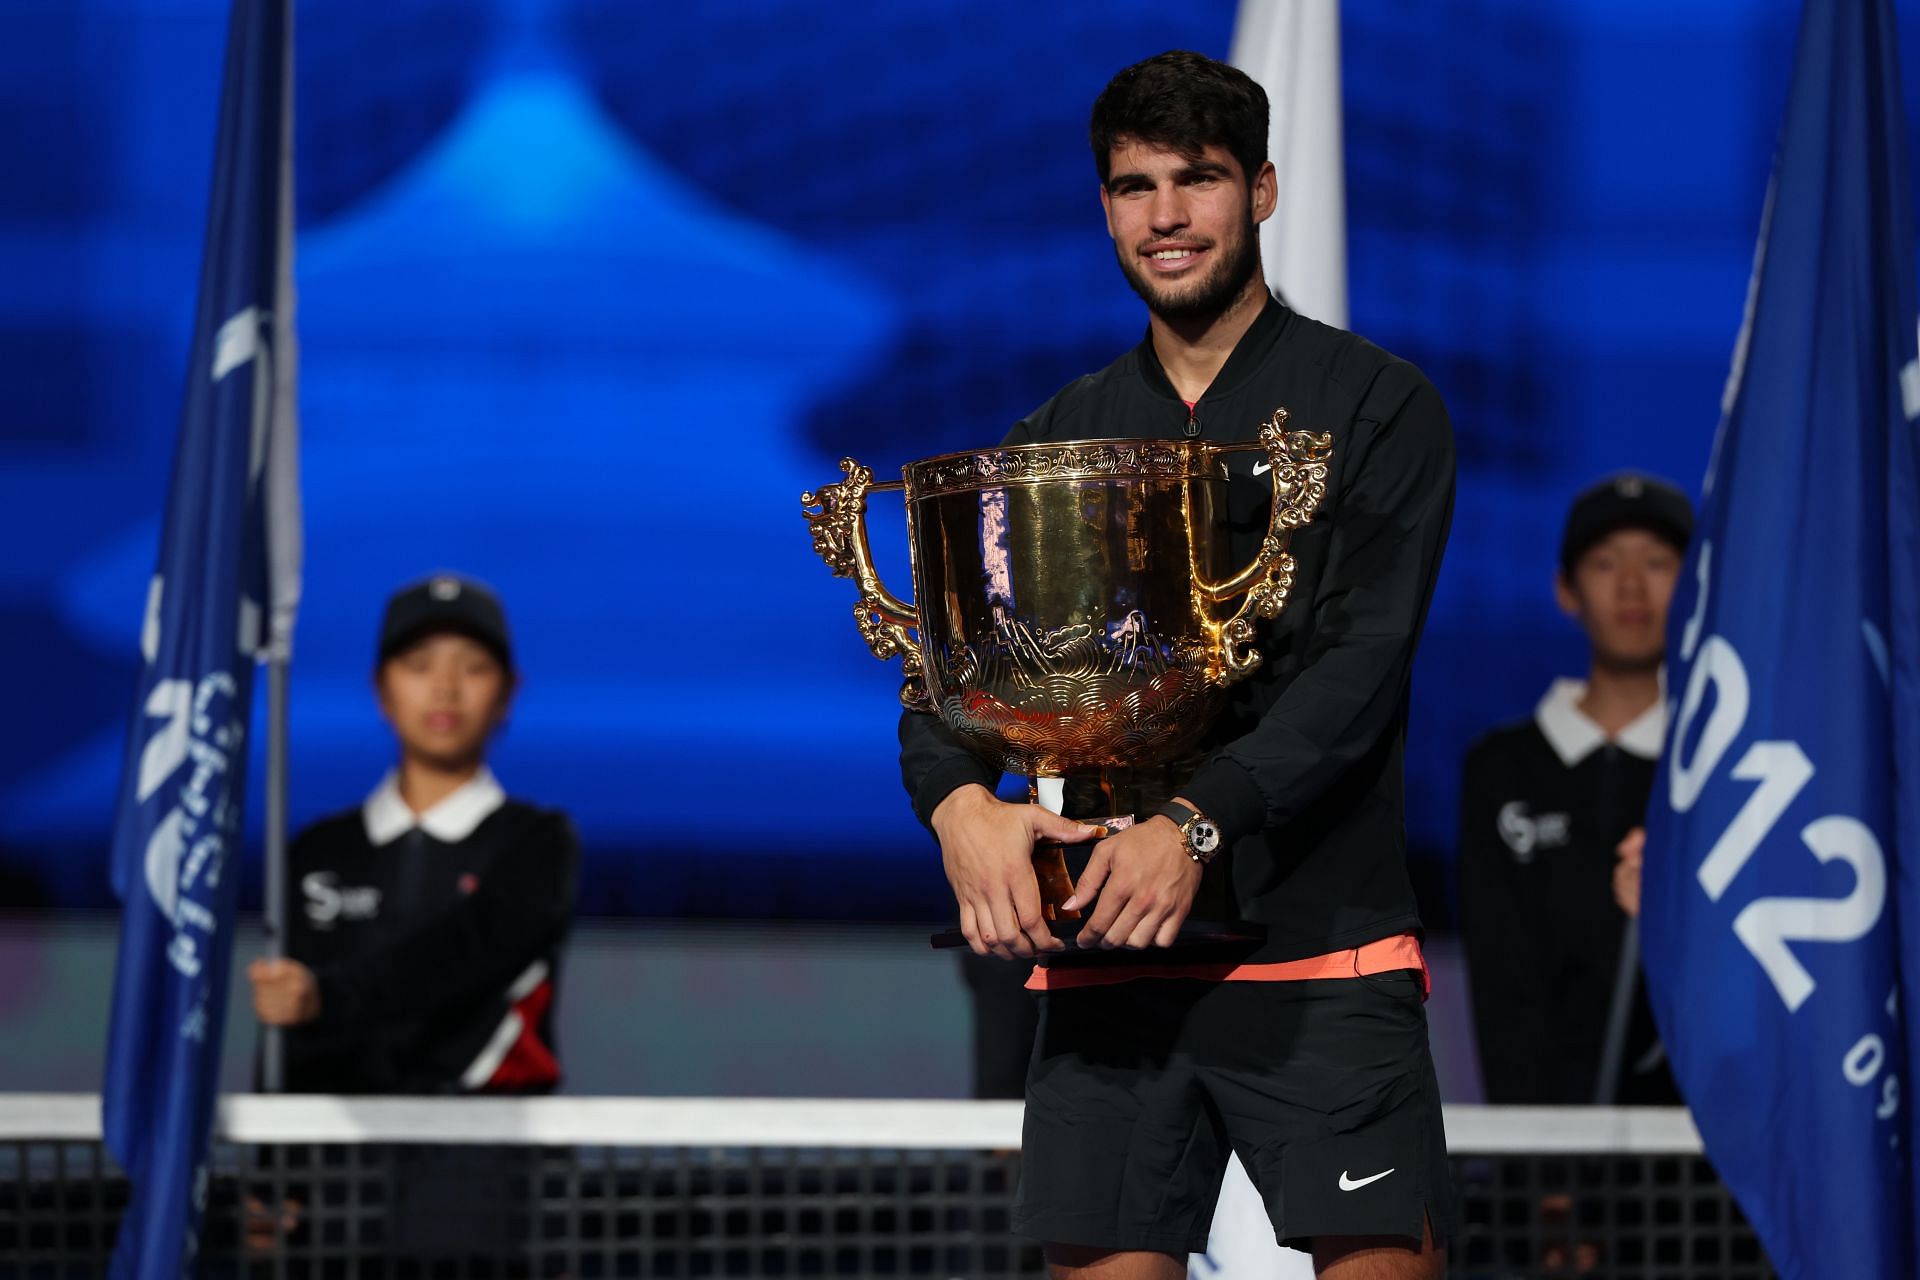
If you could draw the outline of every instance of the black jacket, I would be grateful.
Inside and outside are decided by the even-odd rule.
[[[1228,877],[1241,917],[1268,925],[1268,941],[1249,960],[1282,960],[1324,953],[1419,928],[1406,870],[1402,772],[1410,666],[1446,542],[1455,485],[1451,428],[1439,395],[1415,367],[1347,332],[1315,322],[1271,299],[1191,412],[1174,391],[1147,340],[1107,368],[1073,382],[1012,429],[1007,444],[1106,437],[1176,438],[1189,433],[1224,442],[1251,441],[1278,406],[1290,410],[1289,428],[1333,433],[1328,493],[1315,520],[1292,539],[1298,566],[1292,598],[1280,618],[1260,625],[1261,667],[1237,685],[1207,741],[1208,756],[1179,790],[1220,825],[1232,851],[1208,875]],[[923,823],[946,795],[967,782],[995,786],[999,770],[970,753],[934,716],[907,712],[900,724],[903,778]],[[1252,471],[1257,453],[1230,456],[1230,522],[1235,562],[1250,563],[1267,529],[1271,483]]]
[[[430,821],[373,835],[379,797],[303,830],[289,850],[287,954],[315,971],[321,993],[320,1019],[289,1031],[286,1041],[286,1088],[292,1092],[371,1093],[545,1092],[561,1078],[551,1027],[561,947],[571,920],[578,858],[577,840],[565,815],[499,797],[496,791],[449,830]]]
[[[1626,922],[1611,893],[1618,841],[1642,821],[1654,779],[1659,740],[1658,713],[1646,716],[1639,742],[1608,742],[1570,707],[1574,693],[1562,683],[1543,700],[1535,718],[1495,730],[1473,746],[1463,768],[1458,859],[1460,921],[1469,967],[1476,1037],[1487,1101],[1497,1104],[1575,1105],[1593,1103]],[[1621,1104],[1672,1105],[1681,1101],[1664,1057],[1642,983],[1638,983],[1615,1098]]]

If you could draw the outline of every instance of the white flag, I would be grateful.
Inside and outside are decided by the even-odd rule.
[[[1298,312],[1343,329],[1348,325],[1342,113],[1338,0],[1240,0],[1229,61],[1257,81],[1268,94],[1271,110],[1269,153],[1278,174],[1278,207],[1261,229],[1261,249],[1267,283]]]

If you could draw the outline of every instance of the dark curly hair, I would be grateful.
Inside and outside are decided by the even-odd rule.
[[[1207,145],[1220,145],[1240,163],[1245,178],[1250,181],[1267,157],[1269,105],[1265,91],[1244,72],[1198,53],[1176,50],[1160,54],[1122,70],[1108,84],[1093,105],[1089,137],[1102,184],[1110,178],[1111,151],[1122,139],[1133,139],[1197,156]]]

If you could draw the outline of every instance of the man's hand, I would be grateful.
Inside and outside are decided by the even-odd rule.
[[[1204,868],[1189,856],[1180,828],[1168,817],[1157,815],[1103,840],[1096,848],[1073,896],[1063,905],[1078,910],[1097,899],[1097,907],[1076,940],[1084,947],[1143,949],[1150,946],[1171,946],[1188,914]]]
[[[1007,959],[1032,957],[1037,951],[1064,950],[1064,944],[1053,936],[1043,918],[1037,881],[1032,867],[1032,849],[1039,838],[1075,844],[1098,836],[1103,828],[1086,826],[1050,812],[1036,804],[1011,804],[1001,801],[985,788],[971,783],[954,791],[933,811],[932,826],[942,848],[943,865],[958,902],[962,932],[977,955],[991,954]]]
[[[253,987],[253,1003],[256,1014],[263,1023],[276,1027],[296,1026],[316,1019],[320,1012],[320,997],[316,978],[307,966],[287,958],[264,958],[251,962],[246,974]]]
[[[1640,906],[1645,832],[1644,828],[1636,827],[1625,836],[1616,848],[1618,860],[1612,876],[1612,888],[1614,899],[1622,911],[1630,917],[1638,917]]]
[[[291,1197],[282,1199],[278,1214],[270,1213],[264,1201],[254,1194],[245,1198],[245,1215],[243,1233],[247,1251],[254,1254],[267,1253],[299,1227],[303,1215],[304,1203]]]

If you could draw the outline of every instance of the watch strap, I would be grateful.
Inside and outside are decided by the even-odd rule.
[[[1194,818],[1201,816],[1198,810],[1184,803],[1170,800],[1155,810],[1155,815],[1168,817],[1177,827],[1183,827]]]

